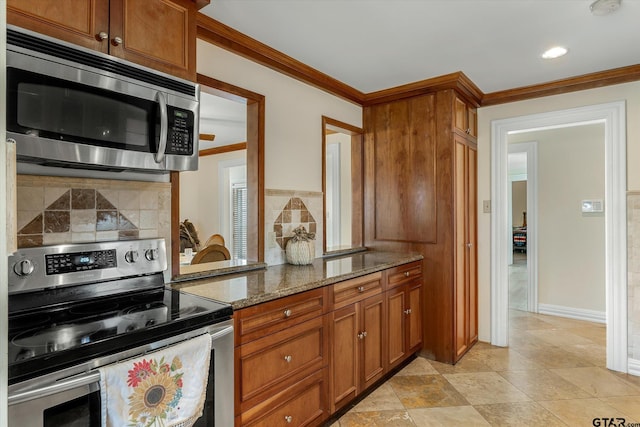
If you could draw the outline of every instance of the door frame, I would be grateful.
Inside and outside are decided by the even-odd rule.
[[[578,124],[605,123],[605,278],[606,300],[606,361],[608,369],[624,372],[628,372],[627,327],[627,249],[626,190],[626,106],[624,101],[615,102],[491,121],[491,189],[495,207],[491,215],[491,344],[499,346],[508,346],[508,249],[507,194],[507,158],[509,133],[574,126]]]
[[[527,172],[526,176],[527,188],[527,246],[526,250],[527,258],[527,274],[528,278],[527,289],[527,309],[529,312],[538,313],[538,236],[537,232],[538,222],[538,160],[537,141],[508,144],[508,153],[514,153],[523,152],[527,153]],[[510,185],[512,181],[508,179]]]

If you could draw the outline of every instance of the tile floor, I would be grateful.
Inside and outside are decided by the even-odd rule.
[[[605,325],[511,310],[510,315],[510,348],[495,347],[485,343],[478,343],[454,366],[427,360],[419,357],[373,392],[332,425],[332,427],[371,426],[487,426],[580,426],[609,425],[593,423],[595,418],[624,418],[627,424],[640,422],[640,378],[610,371],[605,368]]]
[[[513,263],[509,267],[509,308],[519,310],[527,310],[528,302],[528,289],[527,254],[517,251],[513,251]]]

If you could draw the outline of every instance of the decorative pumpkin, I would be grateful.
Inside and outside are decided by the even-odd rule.
[[[314,241],[315,237],[315,233],[308,233],[303,225],[302,225],[293,230],[294,236],[287,242],[286,249],[286,259],[289,264],[298,265],[304,265],[311,264],[315,256],[315,245]]]

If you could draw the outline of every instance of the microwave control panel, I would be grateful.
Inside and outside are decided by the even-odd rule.
[[[193,154],[194,138],[193,132],[194,128],[194,113],[188,110],[168,106],[168,125],[167,146],[165,152],[166,154],[189,155]]]

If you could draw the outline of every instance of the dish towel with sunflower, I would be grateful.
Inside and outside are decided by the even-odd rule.
[[[102,427],[138,426],[143,427],[191,427],[201,415],[204,404],[208,379],[211,345],[211,336],[206,334],[134,359],[129,359],[100,369],[100,387],[102,411]]]

